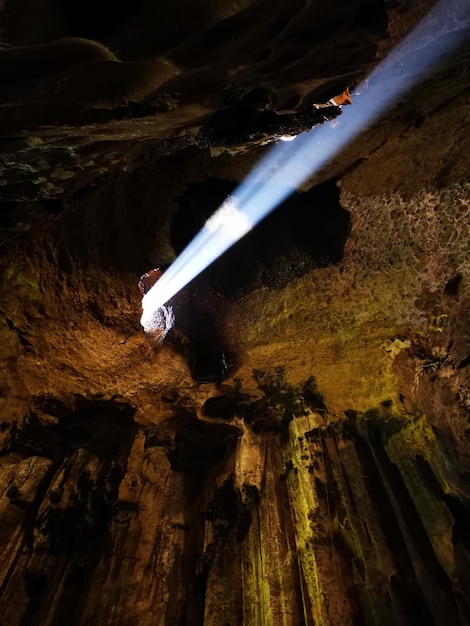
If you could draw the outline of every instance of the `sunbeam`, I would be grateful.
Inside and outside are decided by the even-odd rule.
[[[357,89],[352,104],[332,123],[326,123],[300,135],[292,141],[279,141],[235,191],[207,221],[201,230],[142,300],[143,312],[141,323],[145,330],[151,331],[154,313],[282,202],[313,174],[318,171],[358,135],[376,122],[378,118],[430,72],[436,64],[448,55],[469,37],[470,11],[468,0],[441,0]]]

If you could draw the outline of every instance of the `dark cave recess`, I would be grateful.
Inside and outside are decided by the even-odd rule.
[[[168,302],[173,308],[175,316],[175,324],[174,329],[170,330],[167,337],[175,350],[183,355],[187,361],[192,377],[195,381],[202,383],[221,383],[231,372],[235,363],[235,356],[225,347],[223,336],[218,332],[211,313],[204,305],[205,297],[202,298],[203,304],[198,304],[197,300],[198,292],[191,290],[183,290],[182,297],[178,294]]]
[[[254,229],[217,260],[187,287],[169,301],[175,313],[175,329],[168,334],[168,340],[187,357],[193,379],[199,382],[222,382],[235,367],[236,358],[226,348],[213,318],[213,310],[205,304],[208,297],[213,302],[218,294],[235,298],[262,286],[272,289],[282,289],[292,280],[305,274],[311,269],[331,265],[340,261],[351,229],[350,214],[340,206],[338,189],[335,180],[330,180],[302,193],[294,193]],[[234,190],[236,185],[230,181],[212,178],[202,183],[191,183],[178,199],[179,208],[174,217],[171,227],[171,241],[176,253],[180,254],[214,212]],[[150,281],[147,287],[154,283],[155,269],[141,278],[140,290],[144,294],[142,279],[148,276]],[[185,337],[183,347],[178,344],[181,336]]]
[[[350,213],[341,207],[336,180],[329,180],[303,193],[294,193],[250,232],[202,273],[199,282],[206,284],[228,297],[237,297],[264,285],[270,289],[282,289],[292,280],[302,276],[312,269],[338,263],[342,258],[345,244],[351,231]],[[236,185],[230,181],[213,178],[201,183],[192,183],[178,199],[179,208],[174,217],[171,227],[171,241],[176,253],[180,253],[198,232],[209,217],[235,189]]]
[[[192,472],[204,473],[225,459],[230,450],[232,450],[241,433],[237,427],[225,424],[208,424],[199,420],[179,426],[175,434],[173,448],[167,451],[167,457],[173,470],[181,472]]]
[[[34,410],[26,415],[21,428],[12,427],[10,433],[6,450],[21,455],[24,459],[34,456],[42,456],[56,461],[81,448],[103,460],[115,460],[127,458],[135,437],[136,427],[134,419],[135,409],[126,403],[91,400],[77,397],[73,408],[54,398],[44,396],[36,397]],[[44,420],[43,415],[53,416],[58,422],[50,423]]]
[[[167,336],[169,341],[177,352],[181,353],[187,361],[193,379],[198,382],[205,383],[220,383],[230,372],[234,364],[232,354],[226,348],[222,339],[215,326],[211,315],[205,304],[207,295],[201,296],[201,292],[196,288],[184,288],[168,301],[168,311],[172,311],[170,324],[164,312],[160,317],[159,329],[164,332],[163,338]],[[152,269],[140,277],[138,286],[141,293],[144,297],[161,277],[167,266]],[[162,313],[167,308],[161,307],[158,311]]]

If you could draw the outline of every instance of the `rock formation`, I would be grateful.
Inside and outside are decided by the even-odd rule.
[[[0,626],[116,625],[247,626],[266,625],[385,626],[470,624],[470,266],[469,121],[468,38],[379,120],[306,181],[296,193],[173,299],[174,325],[159,342],[141,330],[140,275],[171,263],[211,214],[279,138],[340,120],[341,110],[330,100],[350,88],[354,108],[355,88],[381,60],[399,76],[401,60],[386,56],[431,8],[432,1],[298,0],[139,2],[4,0],[0,5],[0,274]],[[470,26],[465,0],[449,0],[445,6],[452,25],[443,35],[437,22],[430,24],[427,45],[436,46]],[[411,44],[403,53],[406,60],[416,53]]]

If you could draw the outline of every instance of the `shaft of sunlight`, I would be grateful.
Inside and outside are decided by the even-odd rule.
[[[151,330],[154,312],[162,306],[296,190],[301,184],[330,161],[356,137],[370,126],[389,108],[409,92],[411,88],[428,74],[436,64],[448,55],[470,35],[470,3],[466,0],[441,0],[356,90],[352,106],[343,109],[341,116],[332,122],[318,126],[288,142],[280,141],[272,148],[235,191],[207,221],[202,229],[142,299],[143,312],[141,323],[145,330]]]

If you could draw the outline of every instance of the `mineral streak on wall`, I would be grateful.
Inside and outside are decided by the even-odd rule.
[[[1,466],[3,512],[10,507],[0,562],[3,586],[0,611],[5,626],[65,624],[72,615],[76,624],[128,625],[131,619],[140,626],[241,624],[248,626],[314,624],[327,626],[427,624],[464,626],[468,607],[463,589],[469,558],[459,544],[445,500],[432,430],[418,414],[413,421],[396,414],[387,420],[372,410],[356,421],[326,427],[323,415],[311,412],[292,421],[285,432],[254,432],[249,426],[183,421],[177,415],[148,432],[134,428],[132,418],[115,409],[96,406],[67,417],[66,437],[76,435],[73,430],[93,421],[93,446],[88,450],[71,448],[53,461],[33,455],[16,466]],[[34,540],[27,544],[30,510],[36,511]],[[175,432],[178,448],[162,439],[164,432]],[[109,427],[120,418],[120,429]]]
[[[470,11],[466,0],[458,0],[452,10],[444,0],[436,5],[413,31],[409,34],[359,87],[353,105],[344,112],[339,121],[322,125],[298,136],[295,141],[279,143],[260,163],[227,201],[216,212],[168,270],[165,275],[142,299],[143,311],[141,325],[150,332],[155,311],[165,303],[273,210],[300,185],[329,161],[352,140],[374,122],[385,110],[402,97],[417,83],[443,58],[469,37]],[[455,31],[455,23],[464,25]]]

